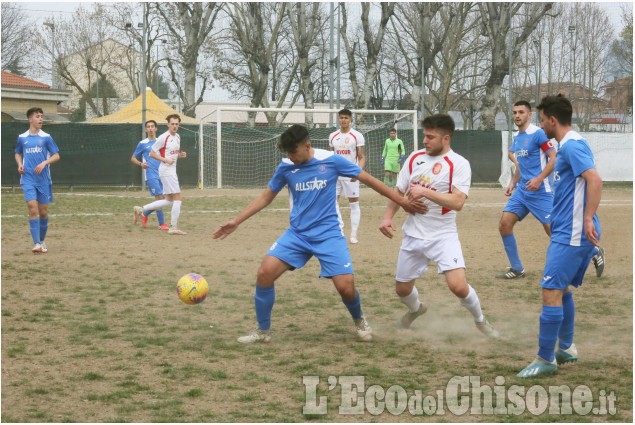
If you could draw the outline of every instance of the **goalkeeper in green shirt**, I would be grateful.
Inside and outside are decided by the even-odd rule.
[[[391,128],[389,131],[389,138],[386,139],[384,149],[380,161],[384,168],[385,172],[384,183],[388,186],[393,188],[396,184],[397,174],[399,173],[401,165],[405,158],[405,149],[402,140],[397,138],[397,132],[395,128]]]

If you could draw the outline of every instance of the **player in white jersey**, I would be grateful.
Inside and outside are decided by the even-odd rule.
[[[18,172],[21,176],[20,180],[28,210],[30,231],[34,244],[32,252],[36,254],[47,253],[48,249],[44,241],[48,228],[48,204],[53,202],[52,182],[50,174],[50,165],[60,160],[59,150],[55,142],[50,135],[42,131],[43,119],[43,111],[40,107],[29,108],[26,114],[29,122],[29,130],[18,136],[14,157],[17,164]]]
[[[143,215],[147,216],[147,211],[152,210],[158,210],[171,205],[171,223],[167,234],[174,235],[184,235],[187,233],[178,229],[177,225],[180,214],[182,201],[176,166],[178,158],[186,158],[186,152],[180,149],[180,137],[178,131],[181,119],[178,114],[172,114],[166,117],[168,125],[168,131],[159,136],[154,144],[150,153],[151,157],[162,162],[159,166],[159,174],[163,188],[163,193],[167,199],[158,200],[143,206]]]
[[[363,169],[366,163],[365,150],[365,141],[363,135],[351,127],[352,113],[349,109],[342,109],[338,114],[339,118],[340,130],[334,132],[329,135],[329,148],[337,154],[344,157],[351,162]],[[340,227],[344,229],[344,224],[339,207],[339,196],[342,194],[348,198],[350,209],[351,231],[350,242],[354,244],[358,243],[358,230],[361,218],[361,211],[359,202],[360,186],[358,179],[345,177],[339,177],[337,184],[337,210]]]
[[[422,120],[425,149],[417,151],[410,155],[399,174],[396,189],[399,193],[408,195],[410,200],[423,199],[429,209],[425,214],[409,214],[402,228],[404,235],[397,262],[396,283],[396,292],[409,311],[401,319],[401,327],[408,328],[415,319],[426,312],[428,306],[419,300],[419,293],[414,284],[416,279],[426,272],[429,261],[435,261],[439,274],[444,274],[448,287],[459,299],[461,303],[473,316],[478,330],[488,336],[496,338],[500,336],[483,315],[479,299],[474,289],[468,284],[465,272],[465,265],[456,225],[456,213],[461,210],[468,196],[471,180],[471,170],[469,162],[452,150],[450,144],[455,125],[451,117],[445,114],[436,114]],[[379,229],[386,236],[392,239],[395,229],[393,218],[400,207],[393,202],[389,202]]]

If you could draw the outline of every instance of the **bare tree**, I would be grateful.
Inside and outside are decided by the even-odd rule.
[[[170,43],[175,46],[174,55],[169,55],[165,58],[171,79],[177,89],[180,98],[183,102],[183,113],[188,116],[195,117],[195,107],[201,103],[209,81],[211,77],[211,73],[203,68],[202,63],[200,59],[202,48],[214,26],[218,14],[221,9],[221,4],[214,2],[204,3],[168,2],[162,3],[153,3],[152,7],[158,11],[170,35]],[[196,90],[198,79],[200,83],[200,90]]]
[[[617,62],[620,71],[624,74],[629,75],[633,75],[633,13],[624,6],[621,9],[621,17],[623,28],[620,34],[620,38],[614,41],[611,48],[611,51]]]
[[[361,24],[363,35],[365,55],[365,66],[361,89],[358,82],[356,58],[356,49],[359,43],[354,41],[352,46],[347,33],[348,23],[348,15],[346,3],[339,3],[342,13],[342,23],[340,31],[348,60],[349,76],[352,87],[352,93],[357,108],[364,109],[369,108],[371,89],[378,72],[377,65],[379,54],[381,50],[387,26],[389,21],[395,10],[395,3],[380,2],[381,10],[381,15],[377,25],[372,25],[369,18],[371,5],[370,3],[361,3],[362,12],[361,15]],[[375,31],[370,27],[375,26]]]
[[[312,68],[316,65],[318,54],[314,54],[310,59],[310,53],[311,49],[317,46],[317,36],[322,31],[325,20],[321,11],[321,3],[317,2],[309,4],[310,9],[307,17],[307,3],[299,2],[287,8],[287,12],[298,57],[298,61],[301,84],[301,90],[304,96],[305,108],[310,109],[314,109],[314,83],[312,77]],[[313,114],[306,114],[306,126],[313,127]]]
[[[517,56],[521,47],[526,41],[541,20],[550,10],[553,6],[553,2],[539,3],[490,3],[477,3],[480,11],[483,25],[483,33],[487,36],[490,46],[491,71],[485,85],[485,90],[480,109],[481,116],[480,129],[485,130],[495,129],[495,117],[499,107],[499,102],[501,95],[501,89],[505,76],[509,74],[509,53],[513,58]],[[520,28],[515,28],[511,36],[512,52],[508,53],[508,34],[512,27],[512,19],[524,8],[528,18]]]
[[[1,69],[19,74],[23,74],[27,65],[25,61],[32,48],[33,39],[35,35],[30,29],[31,24],[26,14],[17,3],[2,2],[1,7],[1,43],[2,47],[1,64]]]

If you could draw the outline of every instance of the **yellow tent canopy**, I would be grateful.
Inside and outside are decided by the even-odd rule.
[[[141,123],[142,119],[142,96],[140,95],[130,103],[109,115],[95,118],[85,121],[89,123],[100,123],[104,124],[115,123]],[[146,120],[154,120],[161,125],[166,123],[165,118],[169,115],[177,112],[165,103],[152,92],[150,88],[147,88],[146,95]],[[182,124],[199,124],[196,119],[180,114]]]

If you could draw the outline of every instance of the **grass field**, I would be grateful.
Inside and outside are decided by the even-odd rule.
[[[329,280],[318,279],[319,265],[313,258],[304,268],[286,274],[278,281],[272,322],[273,344],[243,347],[235,339],[256,327],[253,300],[255,273],[264,253],[288,225],[288,197],[282,193],[271,207],[249,220],[225,241],[212,240],[210,233],[260,192],[256,190],[185,191],[180,226],[188,236],[170,236],[156,228],[156,216],[150,217],[151,229],[132,225],[132,206],[150,202],[145,192],[56,192],[47,240],[49,254],[33,256],[22,192],[2,193],[2,422],[449,422],[633,422],[633,228],[632,187],[605,187],[600,212],[607,258],[606,274],[598,280],[591,266],[583,286],[575,292],[577,313],[576,342],[580,355],[579,363],[563,367],[553,376],[521,381],[514,376],[535,356],[541,303],[539,284],[548,240],[537,220],[529,218],[515,229],[528,277],[507,283],[492,278],[507,265],[497,226],[505,200],[501,189],[474,188],[458,222],[470,282],[478,292],[486,315],[504,336],[500,342],[481,337],[471,319],[435,272],[429,272],[416,284],[431,309],[407,331],[396,329],[404,308],[394,293],[393,280],[400,236],[390,241],[376,230],[386,202],[366,188],[362,192],[362,221],[359,244],[351,247],[364,312],[376,332],[373,343],[355,343],[351,319]],[[481,385],[524,386],[589,386],[595,401],[602,391],[616,395],[616,414],[535,414],[527,410],[520,414],[454,414],[447,407],[443,415],[379,413],[340,414],[342,385],[329,385],[329,377],[363,376],[365,387],[400,385],[410,397],[417,389],[425,396],[444,390],[453,376],[480,376]],[[178,301],[175,287],[179,277],[189,272],[201,273],[211,283],[208,299],[193,307]],[[328,396],[327,415],[302,413],[307,399],[303,376],[318,376],[317,397]]]

